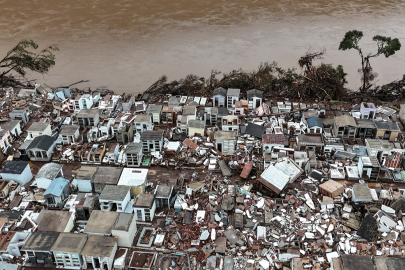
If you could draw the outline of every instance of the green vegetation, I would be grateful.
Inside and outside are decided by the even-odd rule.
[[[344,37],[339,46],[339,50],[346,50],[353,49],[357,50],[361,58],[361,63],[362,67],[359,71],[362,76],[362,85],[359,90],[363,93],[367,92],[371,88],[373,80],[376,78],[377,74],[373,72],[372,68],[370,64],[370,58],[376,57],[382,54],[387,58],[392,55],[401,48],[401,42],[396,38],[386,37],[378,35],[373,37],[373,41],[377,41],[377,52],[374,53],[364,54],[362,50],[359,46],[359,42],[363,36],[363,32],[357,30],[347,31]]]
[[[54,45],[49,46],[37,53],[33,51],[38,50],[38,45],[32,40],[22,40],[13,48],[12,48],[0,62],[0,86],[5,87],[26,86],[30,84],[30,82],[26,77],[27,71],[31,71],[43,74],[48,72],[55,64],[55,56],[53,52],[57,51],[58,47]]]

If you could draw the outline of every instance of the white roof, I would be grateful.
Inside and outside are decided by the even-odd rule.
[[[169,141],[169,142],[166,147],[168,149],[166,150],[172,151],[170,150],[175,151],[180,147],[181,142],[180,144],[180,142],[175,142]]]
[[[147,177],[148,169],[130,168],[124,168],[122,172],[121,176],[118,182],[118,185],[123,185],[132,187],[139,186],[145,183]]]
[[[289,181],[290,177],[280,170],[271,164],[261,175],[261,177],[271,184],[277,188],[277,189],[282,190]]]
[[[283,162],[278,161],[274,166],[281,171],[286,175],[287,175],[291,178],[293,178],[297,176],[297,175],[301,173],[301,171],[293,161],[287,158],[285,158],[281,161]]]

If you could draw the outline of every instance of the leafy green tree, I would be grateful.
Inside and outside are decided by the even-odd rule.
[[[13,48],[12,48],[0,62],[0,84],[2,87],[15,86],[26,86],[29,82],[26,78],[27,71],[31,71],[43,74],[47,73],[55,64],[55,55],[52,53],[58,50],[57,45],[52,45],[45,48],[37,53],[34,51],[38,49],[38,45],[32,40],[22,40]]]
[[[373,79],[378,75],[372,71],[369,59],[373,57],[376,57],[382,54],[387,58],[392,55],[401,48],[401,42],[396,38],[386,37],[378,35],[373,37],[373,41],[377,41],[377,52],[374,53],[364,54],[362,50],[359,46],[359,42],[363,36],[363,32],[357,30],[347,31],[344,37],[339,46],[339,50],[346,50],[353,49],[357,50],[361,58],[362,66],[359,70],[362,76],[362,85],[359,90],[364,93],[371,87]]]

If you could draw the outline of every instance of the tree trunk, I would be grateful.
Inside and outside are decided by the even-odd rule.
[[[361,56],[362,58],[362,66],[363,84],[361,90],[360,88],[360,92],[364,93],[366,88],[366,75],[365,60],[363,56]]]

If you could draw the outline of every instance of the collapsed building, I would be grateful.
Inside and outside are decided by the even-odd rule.
[[[363,102],[359,105],[341,102],[336,104],[312,102],[305,103],[264,96],[262,91],[253,88],[243,95],[239,89],[215,89],[212,96],[197,97],[164,95],[116,95],[110,91],[77,92],[68,87],[55,89],[38,85],[32,89],[19,90],[7,89],[0,93],[4,108],[0,119],[2,162],[0,189],[0,207],[1,259],[7,267],[19,266],[29,269],[52,267],[68,269],[349,269],[404,269],[405,237],[405,171],[402,113],[388,107]]]

